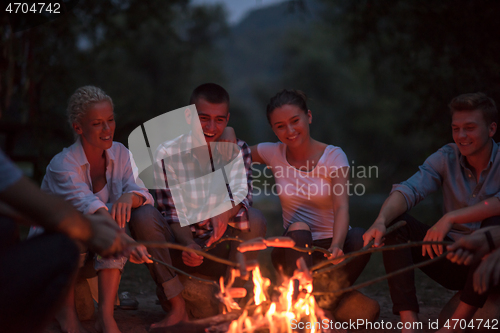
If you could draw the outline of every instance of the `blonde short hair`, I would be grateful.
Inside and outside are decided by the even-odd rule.
[[[104,101],[108,101],[111,105],[113,109],[114,107],[111,97],[106,94],[103,90],[97,87],[93,86],[84,86],[77,89],[70,98],[68,104],[67,113],[68,121],[71,127],[73,126],[73,123],[80,123],[81,119],[85,116],[86,112],[95,104]]]

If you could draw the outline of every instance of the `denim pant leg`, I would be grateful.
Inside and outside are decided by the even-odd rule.
[[[129,225],[132,237],[138,241],[163,242],[175,242],[175,238],[169,224],[157,209],[150,205],[144,205],[133,210],[131,216]],[[167,298],[170,299],[178,295],[184,289],[178,277],[174,271],[161,264],[154,263],[152,264],[146,264],[154,281],[155,281],[158,287],[162,287]],[[172,264],[169,248],[147,248],[150,255],[154,258],[169,264]]]
[[[297,251],[292,249],[282,248],[274,248],[271,253],[271,257],[273,264],[276,270],[280,271],[282,268],[283,273],[288,276],[292,276],[295,269],[297,268],[296,263],[297,260],[302,257],[305,261],[308,267],[312,266],[313,261],[312,256],[307,253]],[[312,233],[308,230],[295,230],[285,232],[284,236],[290,237],[294,240],[297,247],[311,247],[312,243]]]
[[[477,307],[481,308],[484,304],[488,298],[489,292],[484,293],[480,295],[474,291],[473,286],[473,275],[475,271],[481,262],[471,265],[465,286],[461,296],[460,300],[467,304]],[[484,220],[481,224],[481,228],[500,225],[500,216],[495,216]]]

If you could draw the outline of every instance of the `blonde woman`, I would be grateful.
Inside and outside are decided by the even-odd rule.
[[[121,144],[113,141],[115,126],[115,118],[112,99],[102,89],[92,86],[85,86],[76,90],[70,99],[67,112],[69,122],[75,133],[76,141],[72,146],[64,149],[51,160],[42,184],[42,190],[62,196],[84,214],[98,214],[110,217],[123,229],[126,223],[135,218],[141,218],[160,213],[153,207],[154,201],[141,180],[137,176],[136,167],[127,148]],[[114,304],[122,271],[127,259],[126,257],[107,259],[96,255],[94,266],[97,272],[99,296],[98,319],[94,325],[98,332],[119,333],[120,331],[113,317]],[[74,306],[74,294],[72,290],[63,309],[57,318],[64,332],[79,333],[86,332],[79,323]],[[141,246],[136,248],[130,261],[151,263],[145,248]]]

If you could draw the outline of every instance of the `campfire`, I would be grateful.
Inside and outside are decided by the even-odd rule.
[[[221,291],[218,297],[225,306],[227,312],[236,311],[241,313],[238,318],[230,322],[228,333],[246,332],[267,331],[271,333],[290,332],[294,331],[293,325],[298,326],[301,322],[304,328],[311,328],[304,331],[313,333],[317,331],[317,327],[309,324],[319,322],[324,316],[323,312],[318,306],[312,293],[313,289],[313,279],[307,266],[302,258],[297,261],[297,269],[291,278],[285,278],[281,285],[270,288],[271,283],[269,279],[262,276],[258,264],[248,265],[242,262],[242,255],[238,260],[240,264],[239,269],[234,269],[228,282],[224,287],[224,279],[220,280]],[[253,297],[242,310],[234,298],[244,298],[247,291],[243,288],[231,288],[236,276],[247,275],[246,269],[251,270],[253,285]],[[284,247],[292,247],[296,244],[290,244],[291,239],[275,238],[271,240],[262,240],[266,245]],[[245,252],[245,242],[240,247],[240,252]],[[255,249],[255,243],[251,250]]]
[[[319,332],[333,327],[337,328],[337,322],[320,308],[315,298],[316,296],[322,307],[326,309],[336,301],[339,296],[415,268],[424,266],[441,259],[446,253],[438,257],[356,285],[345,287],[335,282],[336,287],[329,284],[313,292],[313,275],[317,284],[322,285],[321,280],[339,282],[325,274],[346,264],[356,256],[370,253],[431,244],[448,244],[444,242],[415,242],[377,248],[372,248],[371,242],[360,250],[332,260],[323,261],[311,267],[307,267],[302,257],[297,262],[297,268],[291,278],[281,275],[283,282],[272,287],[270,280],[262,275],[257,262],[246,262],[244,253],[248,251],[259,251],[271,247],[291,248],[297,251],[309,253],[316,251],[327,253],[325,249],[314,247],[300,248],[296,247],[294,241],[287,237],[262,238],[244,242],[239,239],[226,237],[213,244],[225,241],[237,241],[242,242],[238,248],[237,263],[216,257],[204,251],[187,248],[179,244],[165,243],[142,243],[147,246],[173,248],[193,252],[231,267],[230,278],[226,281],[222,277],[218,283],[193,276],[174,267],[153,258],[152,260],[200,282],[211,284],[218,290],[216,297],[223,304],[223,313],[212,317],[185,322],[166,328],[152,329],[151,332],[157,333],[182,331],[186,333],[194,332],[217,333],[227,332],[238,333],[268,332],[272,333],[293,332]],[[236,278],[249,279],[251,274],[253,285],[253,296],[243,306],[241,300],[247,296],[247,289],[243,288],[233,287]],[[403,220],[387,229],[391,232],[405,224]],[[342,263],[335,263],[339,259],[343,259]],[[239,303],[234,299],[241,299]],[[375,313],[375,320],[379,313]]]

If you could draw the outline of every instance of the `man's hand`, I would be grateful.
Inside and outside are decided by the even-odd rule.
[[[383,246],[383,238],[386,233],[386,227],[384,221],[377,219],[369,229],[363,234],[364,246],[366,246],[373,238],[374,242],[374,247],[378,247]]]
[[[203,262],[203,257],[196,254],[196,253],[186,251],[182,251],[182,259],[183,261],[187,266],[194,267],[201,265]],[[194,249],[198,250],[201,250],[201,248],[198,244],[194,243],[192,243],[186,247]]]
[[[344,253],[342,249],[336,245],[332,244],[328,250],[331,254],[328,257],[329,260],[344,255]],[[336,260],[331,263],[336,264],[337,264],[343,261],[345,259],[339,259],[341,260]],[[326,257],[326,254],[325,255]]]
[[[470,235],[462,237],[458,241],[451,245],[447,246],[447,250],[451,253],[448,253],[447,257],[450,261],[454,263],[459,264],[469,265],[482,259],[489,251],[489,246],[484,233],[491,228],[485,228],[477,230]]]
[[[120,227],[120,228],[124,228],[126,223],[130,221],[131,210],[133,205],[133,196],[136,194],[130,193],[125,193],[112,205],[111,212],[112,217]]]
[[[480,294],[485,293],[490,288],[498,285],[500,278],[500,249],[497,249],[485,258],[481,264],[477,268],[473,275],[473,284],[474,290]]]
[[[125,238],[123,238],[124,231],[120,229],[116,222],[107,216],[99,214],[94,214],[90,215],[86,215],[86,217],[90,222],[93,236],[89,239],[89,248],[94,252],[99,254],[104,257],[119,254],[126,248],[127,242]]]
[[[445,214],[438,222],[428,230],[426,235],[422,241],[443,241],[445,236],[451,229],[453,224],[449,215],[450,214]],[[443,245],[438,245],[432,244],[434,245],[422,245],[422,256],[426,256],[426,252],[432,260],[434,257],[434,253],[437,255],[441,255],[443,252]]]
[[[223,213],[211,218],[211,221],[213,229],[213,233],[211,237],[209,239],[206,244],[207,247],[211,245],[213,243],[220,239],[225,232],[230,218],[230,211],[227,211]]]

